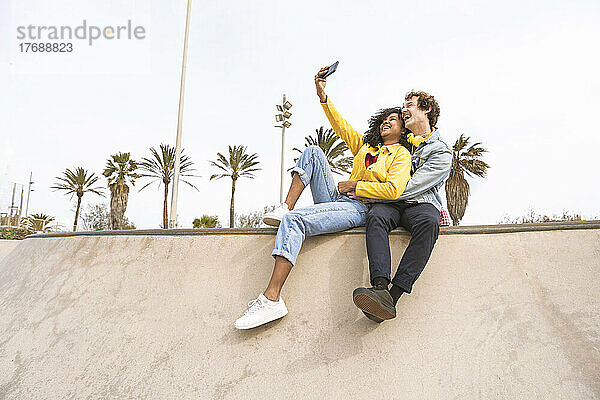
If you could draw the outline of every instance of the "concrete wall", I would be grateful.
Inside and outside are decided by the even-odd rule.
[[[12,251],[20,242],[21,241],[15,240],[0,240],[0,261]]]
[[[367,283],[368,271],[363,235],[349,233],[308,239],[282,294],[291,313],[280,320],[248,332],[235,331],[232,323],[264,288],[272,269],[273,233],[258,234],[178,236],[107,236],[34,238],[23,241],[0,264],[0,399],[80,398],[209,399],[363,399],[600,399],[600,229],[556,231],[441,235],[428,266],[410,294],[400,298],[397,318],[379,325],[365,319],[350,299],[353,288]],[[398,233],[391,238],[395,265],[410,237]]]

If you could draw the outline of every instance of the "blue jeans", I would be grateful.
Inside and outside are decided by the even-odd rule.
[[[368,207],[360,201],[352,199],[339,193],[335,184],[330,167],[322,150],[317,146],[309,146],[304,151],[292,171],[292,175],[297,173],[305,187],[309,185],[313,196],[314,205],[290,211],[284,216],[278,229],[274,249],[271,255],[284,257],[294,265],[305,237],[341,231],[352,228],[365,225]]]

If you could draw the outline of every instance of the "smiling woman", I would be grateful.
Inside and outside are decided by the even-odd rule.
[[[375,149],[382,145],[400,143],[409,150],[411,146],[407,140],[404,123],[400,117],[402,115],[402,111],[400,107],[391,108],[381,109],[369,119],[369,129],[365,134],[364,141],[370,146]]]

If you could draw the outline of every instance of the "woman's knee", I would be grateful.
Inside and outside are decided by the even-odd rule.
[[[303,153],[306,153],[312,156],[319,158],[325,158],[325,154],[323,150],[318,146],[314,145],[307,146]]]
[[[297,229],[298,227],[302,228],[304,225],[302,219],[302,215],[298,213],[294,210],[293,210],[283,215],[280,225],[281,226],[279,227],[284,226],[288,229]]]

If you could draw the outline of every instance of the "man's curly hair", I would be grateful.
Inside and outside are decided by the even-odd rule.
[[[411,146],[406,137],[406,129],[404,125],[404,122],[401,117],[401,107],[391,107],[393,108],[380,109],[377,113],[370,117],[368,124],[369,124],[369,128],[364,135],[364,142],[373,148],[377,148],[383,145],[383,140],[380,131],[380,127],[383,122],[390,114],[397,113],[400,122],[402,126],[403,133],[401,135],[399,143],[401,144],[410,151]]]
[[[405,100],[409,100],[413,97],[418,97],[417,105],[419,109],[426,111],[431,107],[431,111],[427,114],[430,126],[430,127],[435,128],[440,114],[440,109],[438,104],[433,95],[431,95],[423,91],[410,91],[405,95]]]

